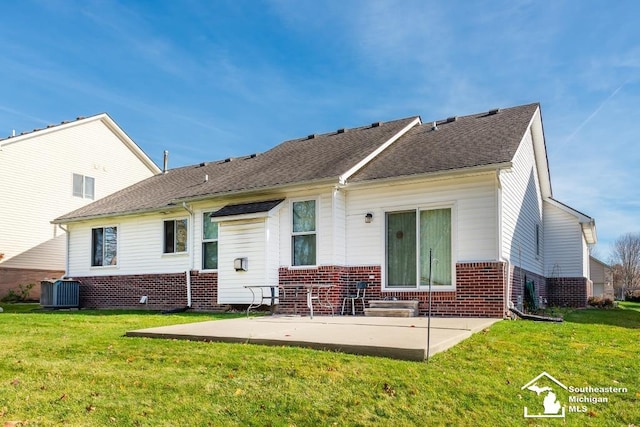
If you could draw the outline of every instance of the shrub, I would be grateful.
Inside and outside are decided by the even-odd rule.
[[[590,297],[587,302],[589,306],[599,308],[612,308],[614,305],[612,300],[608,298],[596,297]]]
[[[10,289],[7,295],[1,299],[1,302],[8,303],[25,302],[29,300],[30,291],[32,290],[35,285],[34,283],[23,285],[24,284],[19,285],[17,290]]]

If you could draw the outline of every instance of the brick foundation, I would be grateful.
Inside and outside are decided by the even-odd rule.
[[[355,290],[355,282],[366,281],[370,284],[366,294],[366,300],[385,299],[418,300],[420,316],[428,312],[429,293],[425,291],[382,291],[380,266],[323,266],[315,268],[300,268],[280,267],[279,272],[280,291],[278,313],[307,315],[309,311],[306,305],[306,291],[287,289],[287,285],[308,283],[329,284],[333,285],[326,293],[335,313],[339,315],[344,297]],[[157,310],[185,307],[187,303],[187,273],[77,277],[80,282],[80,305],[84,308],[147,308]],[[505,314],[506,276],[507,264],[500,262],[478,262],[474,263],[457,263],[456,268],[456,289],[452,291],[433,291],[431,313],[435,316],[457,316],[502,318]],[[511,297],[515,303],[518,295],[523,295],[522,278],[535,281],[537,295],[548,300],[549,305],[579,307],[585,307],[588,296],[589,281],[585,278],[572,278],[550,279],[512,267],[511,278],[512,282]],[[200,311],[219,310],[227,306],[217,304],[218,274],[191,271],[191,286],[192,308]],[[325,315],[332,313],[328,307],[315,306],[314,314]],[[148,304],[139,304],[142,295],[148,295]],[[363,315],[362,306],[356,306],[357,314]]]
[[[520,268],[518,267],[511,267],[511,300],[517,307],[518,299],[520,296],[523,302],[525,298],[524,285],[525,281],[533,281],[535,285],[535,290],[536,298],[538,302],[542,299],[542,305],[544,306],[549,305],[548,279],[542,276]]]
[[[73,278],[80,281],[80,306],[84,308],[126,308],[162,310],[183,307],[187,306],[187,273],[182,273],[168,274],[76,277]],[[206,273],[191,271],[191,286],[192,308],[196,310],[216,310],[222,308],[217,303],[217,273]],[[145,295],[148,297],[146,304],[140,304],[140,298]]]
[[[592,288],[592,283],[589,279],[582,277],[566,277],[562,278],[548,278],[549,298],[549,303],[555,306],[581,308],[586,307],[588,298],[591,296],[590,291]]]
[[[0,298],[1,298],[8,294],[9,290],[17,291],[20,285],[34,284],[34,287],[30,290],[29,299],[36,301],[38,301],[40,297],[40,282],[47,279],[56,279],[62,277],[65,272],[58,270],[41,270],[31,269],[9,268],[4,268],[0,267]]]
[[[502,318],[504,314],[504,298],[505,268],[503,263],[493,262],[484,263],[462,263],[456,265],[456,290],[449,292],[432,291],[432,315],[441,316],[492,317]],[[350,285],[352,293],[356,282],[367,281],[370,285],[366,295],[366,300],[384,299],[394,298],[420,301],[419,310],[421,315],[425,315],[428,310],[429,293],[424,291],[382,291],[380,266],[362,267],[347,267],[325,266],[316,268],[304,269],[281,267],[279,271],[280,284],[287,285],[302,283],[325,283],[335,285],[328,292],[328,297],[335,310],[339,313],[344,297],[349,293]],[[288,292],[286,299],[281,292],[279,311],[285,313],[292,313],[296,307],[298,314],[308,314],[304,292],[295,294]],[[321,314],[330,314],[330,309],[320,306],[316,311]],[[356,307],[357,314],[362,314],[362,307]]]

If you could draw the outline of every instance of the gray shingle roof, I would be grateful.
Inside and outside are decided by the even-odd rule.
[[[335,178],[351,168],[413,121],[416,117],[403,119],[351,129],[286,141],[262,154],[172,169],[166,173],[154,176],[72,212],[58,218],[53,222],[66,222],[73,219],[146,211],[165,208],[177,200],[192,199],[244,191],[265,189],[288,184],[314,182]]]
[[[262,154],[172,169],[165,174],[159,174],[58,218],[54,222],[68,222],[77,219],[158,210],[174,205],[181,200],[190,200],[254,190],[268,189],[280,186],[333,180],[337,183],[339,177],[411,123],[416,117],[402,119],[287,141]],[[414,127],[350,178],[349,182],[365,181],[430,173],[503,163],[511,161],[539,104],[530,104],[501,110],[495,114],[484,113],[436,122],[439,130],[432,130],[432,122]]]
[[[352,182],[439,172],[509,162],[513,159],[516,151],[539,104],[535,103],[511,108],[501,109],[496,114],[484,113],[450,119],[436,122],[438,130],[432,130],[433,123],[429,122],[416,126],[351,178]]]

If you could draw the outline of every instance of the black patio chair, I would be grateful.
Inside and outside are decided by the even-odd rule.
[[[362,300],[363,311],[365,308],[365,302],[366,290],[369,286],[367,282],[361,281],[356,283],[356,293],[347,295],[343,300],[342,306],[341,315],[344,315],[345,304],[347,300],[351,300],[352,311],[352,315],[356,316],[355,315],[355,300]]]

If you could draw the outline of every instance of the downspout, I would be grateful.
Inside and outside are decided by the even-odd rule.
[[[502,192],[501,169],[496,169],[497,191],[497,227],[498,231],[497,236],[497,254],[499,260],[505,263],[506,271],[506,283],[504,287],[504,316],[508,313],[512,305],[511,300],[511,267],[509,259],[505,258],[503,252],[503,201]]]
[[[68,277],[69,275],[69,263],[70,255],[69,257],[70,249],[70,243],[68,227],[66,230],[62,225],[63,224],[57,224],[57,225],[66,235],[66,243],[65,264],[65,273],[64,277]]]
[[[189,251],[189,268],[186,272],[187,303],[187,307],[191,308],[192,304],[191,285],[191,271],[194,266],[194,254],[195,230],[195,218],[193,210],[188,206],[186,202],[182,202],[182,206],[190,215],[190,228],[191,234],[190,238],[191,242],[191,247]]]

